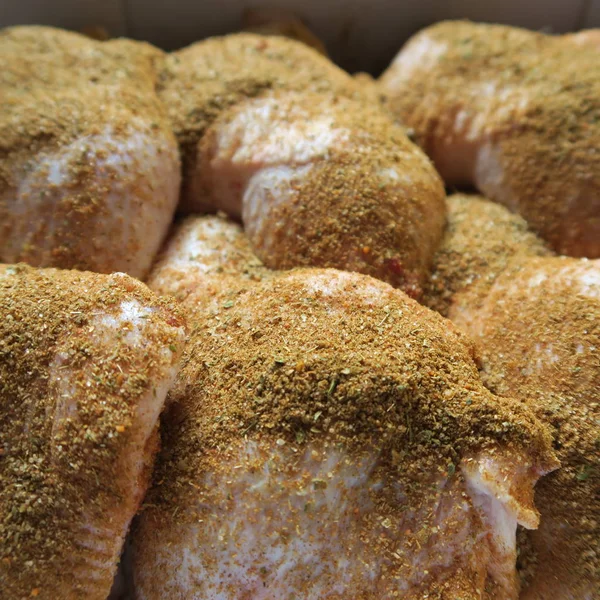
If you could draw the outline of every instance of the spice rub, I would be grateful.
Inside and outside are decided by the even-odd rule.
[[[533,485],[540,475],[556,467],[548,433],[521,403],[491,395],[480,383],[470,343],[452,324],[386,284],[366,276],[333,270],[299,269],[229,293],[226,302],[193,315],[191,338],[161,426],[162,448],[152,487],[134,531],[132,559],[136,597],[142,600],[201,597],[274,599],[291,597],[340,599],[435,598],[517,598],[515,533],[517,521],[535,529],[538,515],[532,503]]]
[[[600,63],[597,50],[592,44],[577,44],[568,36],[552,36],[511,27],[465,22],[445,22],[429,27],[410,40],[379,80],[389,99],[390,109],[408,126],[414,128],[417,141],[434,161],[448,185],[474,185],[488,197],[521,214],[533,229],[558,252],[574,256],[600,257],[600,112]]]
[[[184,341],[183,317],[167,301],[156,298],[143,284],[123,274],[106,276],[83,272],[35,269],[24,265],[0,266],[0,468],[0,588],[2,597],[17,600],[33,597],[50,600],[105,599],[109,593],[125,534],[146,490],[157,445],[157,421],[168,389],[174,380]]]
[[[447,224],[443,240],[434,258],[431,278],[427,281],[423,301],[429,307],[448,317],[449,309],[459,310],[463,302],[469,310],[485,297],[497,277],[514,261],[526,261],[530,257],[552,255],[550,251],[541,239],[531,232],[523,218],[510,212],[505,208],[480,196],[461,194],[453,194],[447,198]]]
[[[0,83],[0,262],[24,261],[37,266],[54,266],[106,272],[123,271],[137,277],[145,275],[167,231],[177,204],[180,182],[180,171],[177,145],[164,111],[155,91],[158,63],[163,60],[162,52],[146,44],[125,40],[98,42],[77,34],[45,27],[15,27],[0,31],[0,53],[3,59]]]

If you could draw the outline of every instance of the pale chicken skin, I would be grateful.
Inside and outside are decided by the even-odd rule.
[[[175,225],[172,233],[151,271],[147,281],[148,286],[158,294],[172,296],[180,301],[184,301],[192,295],[197,299],[202,294],[208,298],[220,296],[227,288],[237,288],[241,283],[252,284],[272,275],[276,272],[266,268],[254,253],[248,238],[239,224],[222,215],[208,215],[204,216],[190,216]]]
[[[208,40],[169,56],[161,79],[160,94],[167,107],[183,154],[182,210],[189,212],[214,212],[220,210],[241,221],[255,252],[268,268],[285,269],[301,266],[333,267],[367,274],[382,279],[416,297],[420,295],[434,252],[441,238],[445,215],[443,183],[429,160],[382,108],[374,104],[356,81],[310,49],[290,40],[246,34]]]
[[[540,258],[517,261],[497,278],[486,295],[464,296],[463,301],[450,310],[451,319],[469,334],[478,346],[484,383],[496,394],[518,397],[551,427],[561,468],[544,479],[536,488],[536,503],[541,513],[540,529],[523,538],[521,558],[524,581],[523,600],[594,600],[600,596],[600,472],[598,468],[600,419],[600,367],[597,359],[600,346],[600,261],[557,257]]]
[[[518,401],[492,396],[480,383],[469,342],[448,322],[386,284],[366,276],[333,270],[299,269],[226,294],[227,303],[213,302],[210,308],[190,315],[192,334],[162,422],[162,448],[153,484],[133,531],[131,560],[135,598],[139,600],[204,599],[385,599],[390,598],[489,599],[518,598],[515,535],[517,523],[535,529],[539,519],[532,501],[535,480],[557,466],[547,432]]]
[[[379,80],[393,113],[407,126],[414,129],[417,141],[432,159],[447,184],[451,186],[474,185],[480,192],[523,216],[534,230],[562,255],[600,257],[600,155],[597,151],[600,141],[600,64],[596,47],[588,41],[594,38],[594,32],[575,37],[552,36],[511,27],[463,22],[445,22],[427,28],[409,40]]]
[[[37,269],[23,265],[0,265],[0,486],[0,597],[13,600],[35,598],[46,600],[107,599],[129,524],[146,491],[158,442],[157,424],[167,394],[176,374],[185,339],[185,328],[181,314],[165,300],[157,298],[141,283],[121,273],[108,276],[84,272]]]
[[[106,273],[121,271],[140,278],[145,276],[167,232],[177,205],[181,178],[177,144],[164,110],[156,94],[157,65],[163,58],[162,52],[148,45],[126,40],[98,42],[77,34],[45,27],[16,27],[0,31],[0,53],[4,61],[0,76],[0,262],[23,261],[33,265],[80,269]]]

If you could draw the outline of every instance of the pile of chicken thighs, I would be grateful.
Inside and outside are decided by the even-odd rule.
[[[0,30],[0,463],[0,597],[10,599],[385,600],[590,600],[600,597],[600,39],[596,30],[558,37],[499,25],[447,22],[428,27],[408,41],[378,80],[349,75],[330,62],[319,42],[298,24],[257,24],[257,31],[212,38],[169,54],[144,43],[122,39],[101,41],[43,26]]]

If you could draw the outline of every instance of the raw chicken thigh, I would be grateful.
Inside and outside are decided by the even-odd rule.
[[[165,301],[157,299],[143,284],[121,273],[108,276],[72,271],[40,270],[20,265],[0,267],[0,460],[0,596],[8,600],[35,598],[47,600],[105,599],[109,593],[126,532],[146,490],[158,441],[157,422],[168,390],[175,376],[184,342],[185,331],[181,315]]]
[[[406,136],[384,110],[360,91],[360,85],[313,50],[287,39],[246,34],[207,40],[169,56],[161,81],[160,94],[167,107],[183,154],[183,209],[192,212],[224,211],[234,218],[241,219],[254,251],[267,267],[280,270],[301,266],[333,267],[373,275],[418,298],[441,238],[445,216],[443,183],[427,157]]]
[[[594,600],[600,597],[600,397],[600,365],[597,358],[600,345],[600,261],[547,257],[517,261],[496,279],[487,295],[465,296],[462,302],[451,309],[450,317],[474,338],[481,357],[482,375],[487,386],[497,394],[518,397],[551,427],[561,468],[542,480],[536,490],[536,503],[541,513],[541,527],[531,534],[521,551],[526,586],[522,598],[526,600]]]
[[[427,28],[410,39],[380,79],[391,109],[405,125],[414,129],[417,141],[433,160],[447,185],[474,185],[488,197],[521,214],[533,229],[558,252],[574,256],[600,257],[600,64],[597,47],[590,43],[576,43],[572,37],[552,36],[511,27],[463,22],[444,22]]]
[[[540,475],[557,467],[546,429],[517,401],[493,396],[481,385],[468,341],[452,324],[383,283],[366,276],[332,270],[300,269],[226,294],[227,301],[194,313],[191,338],[162,423],[162,449],[150,491],[132,536],[132,562],[135,597],[140,600],[201,599],[371,599],[517,599],[515,534],[517,523],[535,529],[539,516],[533,505],[533,486]]]
[[[424,297],[427,303],[449,317],[473,338],[480,356],[484,382],[495,393],[520,398],[552,427],[555,446],[562,464],[561,469],[544,479],[537,488],[536,501],[542,515],[540,530],[521,539],[520,558],[522,574],[527,584],[523,597],[529,600],[590,600],[600,594],[600,581],[595,557],[600,556],[600,519],[599,488],[594,466],[600,457],[598,442],[600,429],[599,395],[600,373],[596,357],[600,342],[599,320],[600,270],[597,260],[550,257],[547,249],[526,227],[521,218],[482,198],[458,195],[448,198],[449,226],[440,250],[435,257],[433,277]]]
[[[0,31],[0,53],[4,67],[0,71],[0,93],[2,104],[0,118],[0,262],[24,261],[36,266],[52,266],[106,272],[122,271],[142,278],[147,272],[171,222],[179,198],[180,172],[177,144],[155,91],[157,63],[163,59],[162,53],[148,45],[126,40],[119,40],[101,43],[73,33],[44,27],[16,27]]]
[[[453,194],[447,198],[447,226],[443,240],[434,258],[431,277],[426,286],[423,303],[445,316],[464,301],[471,309],[477,295],[484,298],[496,278],[514,261],[523,261],[535,256],[548,256],[552,254],[543,241],[529,230],[525,221],[505,208],[480,196],[461,194]]]

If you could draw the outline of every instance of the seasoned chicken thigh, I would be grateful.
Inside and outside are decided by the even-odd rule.
[[[120,271],[142,278],[147,272],[171,222],[179,198],[180,170],[176,141],[155,91],[157,62],[162,61],[162,53],[148,45],[125,40],[97,42],[76,34],[44,27],[16,27],[0,31],[0,53],[3,65],[0,77],[0,262],[25,261],[32,265],[82,269],[108,273]]]
[[[522,536],[520,553],[522,575],[528,584],[523,595],[527,600],[589,600],[600,593],[595,556],[599,554],[599,489],[594,474],[600,453],[597,443],[600,430],[600,414],[598,410],[600,374],[595,358],[600,342],[597,326],[600,291],[600,272],[598,261],[576,260],[548,256],[548,249],[526,228],[522,219],[503,208],[477,197],[455,195],[448,198],[449,224],[444,241],[434,260],[433,276],[425,295],[427,304],[445,314],[474,338],[481,358],[484,381],[495,393],[520,398],[534,409],[540,418],[551,425],[562,467],[543,481],[538,488],[536,500],[542,514],[540,530],[528,537]]]
[[[328,96],[286,93],[240,103],[211,126],[200,144],[199,171],[194,185],[195,197],[208,210],[224,209],[243,220],[245,230],[256,253],[268,267],[282,269],[312,265],[335,267],[367,273],[400,287],[412,295],[419,295],[434,252],[441,238],[445,215],[444,192],[441,181],[428,160],[380,110],[369,111],[359,103],[341,98],[334,104]]]
[[[75,271],[37,270],[24,265],[0,266],[0,468],[0,597],[13,600],[35,597],[43,600],[107,599],[126,532],[146,490],[158,441],[157,422],[168,390],[173,382],[184,343],[184,326],[181,316],[166,301],[157,299],[143,284],[121,273],[107,276]]]
[[[536,503],[541,513],[541,528],[531,533],[521,552],[526,585],[522,598],[526,600],[594,600],[600,596],[600,366],[598,359],[600,344],[600,261],[546,257],[517,262],[497,279],[485,298],[467,299],[450,310],[450,317],[474,338],[481,356],[482,372],[485,384],[497,394],[518,397],[552,428],[561,468],[544,479],[536,489]]]
[[[332,270],[302,269],[274,277],[227,296],[229,301],[193,314],[191,339],[162,424],[162,450],[152,486],[132,536],[132,562],[135,597],[140,600],[201,599],[388,599],[517,599],[515,525],[537,528],[538,516],[532,502],[533,486],[540,475],[556,467],[547,432],[519,402],[493,396],[481,385],[468,341],[447,321],[387,285],[366,276]]]
[[[477,297],[485,298],[495,280],[512,262],[526,260],[531,257],[548,256],[552,253],[539,237],[528,229],[527,224],[520,216],[513,214],[505,208],[480,196],[461,194],[453,194],[447,198],[447,225],[442,242],[434,258],[431,277],[427,283],[423,299],[424,304],[445,316],[463,302],[467,302],[471,309]]]
[[[475,185],[483,194],[522,215],[533,229],[558,252],[574,256],[600,257],[600,63],[596,46],[590,43],[577,44],[573,38],[547,35],[511,27],[463,22],[445,22],[430,27],[414,36],[401,51],[380,79],[391,109],[407,126],[414,128],[417,141],[433,160],[447,185]]]

